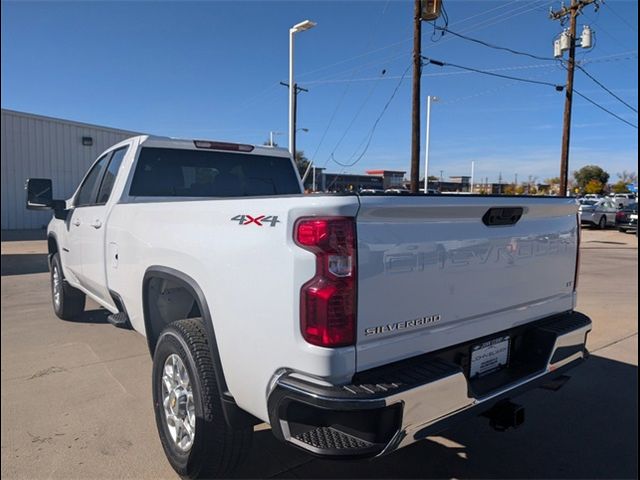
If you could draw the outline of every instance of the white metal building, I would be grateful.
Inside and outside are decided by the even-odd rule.
[[[25,180],[30,177],[52,178],[54,198],[63,199],[69,198],[92,163],[102,151],[122,140],[139,133],[3,109],[1,115],[1,230],[30,229],[39,229],[46,225],[51,217],[51,213],[25,210]]]

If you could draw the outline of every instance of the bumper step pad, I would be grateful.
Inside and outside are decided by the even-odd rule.
[[[131,329],[129,319],[127,314],[123,312],[112,314],[107,317],[107,320],[113,325],[120,328]]]
[[[367,441],[350,435],[330,427],[319,427],[292,437],[296,440],[309,446],[321,451],[347,451],[356,450],[360,451],[369,449],[378,446],[375,444]]]

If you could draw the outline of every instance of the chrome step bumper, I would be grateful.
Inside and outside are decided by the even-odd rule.
[[[482,339],[357,374],[352,384],[339,386],[322,386],[302,379],[289,371],[281,372],[274,380],[268,399],[270,422],[274,433],[278,438],[317,455],[339,458],[370,457],[386,454],[444,429],[464,416],[480,414],[501,401],[548,382],[587,358],[586,339],[591,327],[591,319],[577,312],[569,312],[491,336],[509,335],[520,340],[509,367],[500,373],[489,375],[484,380],[468,379],[468,366],[451,360]]]

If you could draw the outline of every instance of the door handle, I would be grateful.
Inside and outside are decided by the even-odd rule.
[[[78,226],[82,225],[81,224],[80,220],[79,219],[75,219],[73,222],[73,225]]]
[[[102,222],[98,219],[97,219],[90,225],[94,228],[97,229],[101,228],[102,224]]]

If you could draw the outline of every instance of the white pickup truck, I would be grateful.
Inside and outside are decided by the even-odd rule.
[[[267,422],[278,439],[319,456],[334,458],[378,457],[417,441],[471,415],[485,414],[497,430],[516,426],[524,420],[524,409],[509,400],[526,389],[564,382],[564,372],[587,358],[585,343],[592,321],[575,310],[580,223],[573,198],[419,195],[304,195],[296,167],[286,151],[260,146],[139,136],[113,146],[97,159],[70,200],[53,200],[51,180],[34,178],[27,181],[27,209],[54,209],[48,237],[53,305],[56,315],[67,320],[82,313],[87,296],[111,312],[110,322],[145,334],[153,360],[153,398],[159,436],[169,461],[178,473],[188,477],[228,475],[249,447],[254,424]]]

